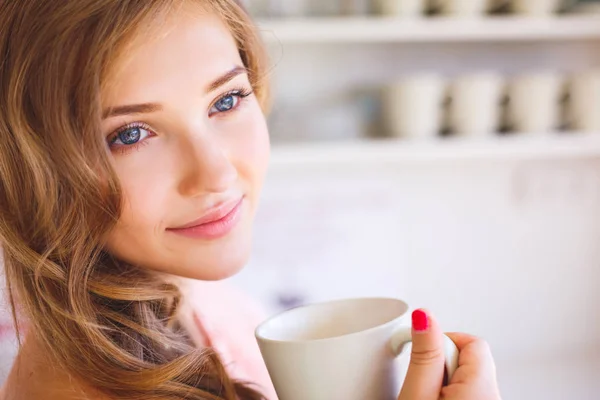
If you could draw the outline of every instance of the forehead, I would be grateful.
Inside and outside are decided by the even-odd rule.
[[[170,15],[163,21],[148,21],[152,26],[133,38],[131,43],[110,67],[102,97],[104,107],[119,103],[132,103],[152,101],[164,95],[165,89],[179,89],[204,87],[213,80],[236,65],[242,64],[237,45],[229,28],[217,14],[197,7],[192,10],[183,8]]]

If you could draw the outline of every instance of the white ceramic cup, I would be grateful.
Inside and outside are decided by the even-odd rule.
[[[425,73],[408,77],[385,88],[382,100],[382,114],[391,136],[418,139],[425,139],[435,137],[440,133],[443,113],[443,105],[446,90],[443,78],[436,74],[429,74]]]
[[[420,17],[424,15],[426,10],[426,0],[376,0],[375,4],[377,9],[378,13],[387,16],[410,17]]]
[[[537,72],[522,75],[512,79],[508,86],[508,94],[509,100],[507,114],[509,125],[518,132],[535,133],[546,133],[557,130],[561,121],[561,99],[564,93],[564,81],[562,76],[555,72]]]
[[[596,69],[583,72],[575,75],[570,79],[569,86],[569,99],[567,109],[567,118],[570,126],[573,130],[588,132],[600,132],[600,69]]]
[[[436,9],[437,9],[443,14],[458,17],[480,17],[485,14],[490,5],[490,0],[434,0],[433,3]]]
[[[493,72],[483,72],[462,76],[455,79],[450,86],[449,122],[450,128],[455,135],[479,136],[493,134],[498,130],[500,124],[501,106],[504,89],[504,82],[501,75]]]
[[[401,300],[389,298],[356,298],[304,306],[287,311],[266,321],[257,328],[256,335],[261,352],[280,400],[395,400],[400,392],[401,375],[396,360],[404,345],[411,341],[411,327],[405,319],[410,307]],[[449,338],[445,337],[446,366],[449,378],[455,372],[458,361],[458,350]]]
[[[537,17],[550,16],[556,13],[559,9],[564,1],[562,0],[512,0],[511,4],[511,8],[513,12],[520,14],[524,14],[530,16]]]

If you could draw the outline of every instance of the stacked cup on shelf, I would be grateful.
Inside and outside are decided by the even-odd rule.
[[[574,75],[570,80],[566,111],[566,125],[571,129],[578,131],[583,131],[600,132],[600,69],[590,70]]]
[[[416,17],[426,15],[437,14],[460,17],[472,17],[481,16],[491,13],[512,13],[533,16],[550,16],[562,10],[575,8],[579,8],[578,0],[331,0],[327,1],[315,0],[240,0],[252,15],[262,17],[297,17],[320,16],[349,15],[367,15],[375,13],[380,15],[408,17]]]
[[[567,76],[556,72],[548,71],[530,72],[507,78],[496,72],[486,71],[467,74],[448,80],[436,73],[421,73],[407,76],[389,85],[384,89],[381,104],[383,118],[390,136],[410,138],[436,138],[443,132],[456,136],[483,137],[506,131],[518,134],[546,134],[564,129],[586,132],[600,132],[600,70],[589,70]]]
[[[530,133],[543,133],[555,131],[561,127],[562,115],[561,110],[565,93],[565,83],[561,74],[551,71],[541,71],[522,74],[515,77],[507,84],[507,94],[508,98],[505,123],[506,127],[514,131]]]
[[[374,0],[375,8],[378,14],[390,16],[409,17],[417,17],[427,15],[431,13],[459,17],[473,17],[482,16],[500,10],[517,14],[521,14],[538,17],[543,16],[550,16],[567,7],[573,4],[575,0]]]
[[[449,83],[447,93],[446,124],[444,128],[456,134],[467,135],[488,135],[498,131],[502,114],[501,109],[503,94],[503,78],[500,74],[493,72],[477,72],[458,77]]]
[[[513,0],[509,2],[511,11],[515,13],[536,16],[546,16],[551,15],[563,9],[573,5],[576,2],[572,0]]]
[[[443,115],[443,107],[445,88],[445,83],[442,76],[434,73],[424,73],[417,75],[412,75],[390,85],[384,89],[381,103],[382,113],[387,130],[391,136],[409,138],[429,138],[437,136],[442,125]]]

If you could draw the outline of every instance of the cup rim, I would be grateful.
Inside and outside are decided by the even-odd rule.
[[[300,344],[324,342],[357,336],[367,334],[375,330],[382,329],[397,324],[399,320],[407,315],[410,309],[409,304],[403,300],[393,297],[354,297],[311,303],[291,308],[280,312],[270,317],[259,324],[255,330],[255,337],[259,342],[285,344]],[[382,324],[356,332],[318,339],[293,339],[289,340],[273,339],[265,337],[260,331],[265,329],[269,323],[287,313],[307,308],[318,306],[332,305],[338,303],[342,303],[350,301],[359,301],[362,300],[379,300],[392,301],[400,303],[404,306],[405,310],[402,314]]]

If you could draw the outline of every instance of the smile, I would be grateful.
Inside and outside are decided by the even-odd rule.
[[[232,231],[238,223],[242,214],[242,208],[245,197],[232,202],[228,202],[216,207],[201,218],[179,227],[173,228],[168,228],[167,231],[173,233],[183,236],[196,239],[212,240],[224,237]]]

